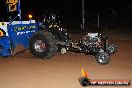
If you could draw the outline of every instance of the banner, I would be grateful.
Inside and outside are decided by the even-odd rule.
[[[19,1],[17,0],[7,0],[6,2],[7,6],[7,10],[8,12],[19,11]]]

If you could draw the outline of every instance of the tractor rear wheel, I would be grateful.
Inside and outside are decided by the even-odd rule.
[[[56,40],[54,35],[52,35],[52,33],[45,31],[41,31],[36,33],[31,37],[30,42],[30,44],[29,49],[31,53],[35,56],[39,58],[46,59],[54,55],[57,50],[57,45]]]

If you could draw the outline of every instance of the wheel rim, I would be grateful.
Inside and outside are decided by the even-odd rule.
[[[105,55],[100,55],[98,61],[101,63],[105,63],[106,62],[106,58]]]
[[[110,53],[114,52],[114,47],[110,46],[108,49]]]
[[[46,47],[45,43],[41,40],[37,40],[34,45],[35,50],[38,52],[43,52],[44,51]]]
[[[65,54],[66,53],[66,49],[64,48],[61,49],[61,54]]]

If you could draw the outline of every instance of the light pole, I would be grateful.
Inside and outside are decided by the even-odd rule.
[[[82,0],[82,23],[81,27],[83,31],[85,28],[85,10],[84,6],[85,8],[84,1],[85,0]]]
[[[27,15],[29,16],[30,22],[31,24],[32,16],[31,14]]]
[[[19,16],[20,21],[22,21],[21,14],[21,9],[20,4],[20,0],[18,2],[18,10],[20,15]]]
[[[100,15],[98,11],[98,29],[100,29]]]

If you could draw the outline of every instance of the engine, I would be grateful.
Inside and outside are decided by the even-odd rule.
[[[98,33],[88,33],[88,35],[87,35],[83,38],[84,39],[80,41],[80,43],[83,49],[84,50],[91,53],[95,53],[99,52],[101,45],[101,40]]]

